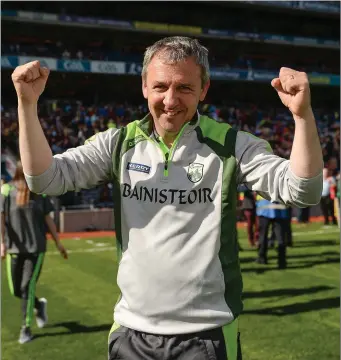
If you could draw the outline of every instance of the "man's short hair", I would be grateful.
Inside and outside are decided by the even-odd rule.
[[[202,86],[204,86],[208,81],[210,77],[208,55],[208,49],[200,44],[198,40],[187,37],[179,36],[175,36],[173,37],[167,37],[158,41],[151,46],[147,48],[144,54],[144,57],[142,73],[142,77],[145,81],[147,73],[147,69],[154,56],[161,53],[164,60],[168,63],[172,64],[177,63],[190,57],[193,57],[197,65],[201,66],[201,74]]]

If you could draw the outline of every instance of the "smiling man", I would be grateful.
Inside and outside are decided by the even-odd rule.
[[[202,58],[202,65],[198,66],[197,60],[192,56],[186,58],[185,49],[178,49],[184,53],[174,54],[171,48],[166,48],[162,51],[158,51],[160,41],[148,49],[145,55],[143,71],[142,70],[143,84],[143,95],[148,101],[148,106],[153,119],[156,132],[161,136],[167,146],[171,146],[184,124],[190,121],[196,114],[198,103],[204,100],[210,84],[208,72],[203,71],[203,67],[208,69],[208,63],[207,58]],[[180,61],[177,61],[176,55],[180,57]]]
[[[142,120],[137,120],[118,130],[112,129],[94,136],[86,144],[53,157],[37,118],[37,101],[44,89],[49,72],[36,61],[20,66],[13,72],[12,79],[18,95],[19,133],[20,150],[27,181],[33,192],[58,195],[69,191],[92,187],[111,180],[115,187],[115,215],[119,266],[117,281],[121,294],[114,311],[114,322],[109,338],[109,359],[170,359],[174,360],[241,359],[241,351],[238,329],[238,318],[242,311],[242,281],[239,263],[236,230],[236,187],[242,183],[265,198],[288,205],[309,206],[319,202],[322,186],[322,154],[310,101],[309,85],[306,74],[285,67],[271,83],[283,102],[291,111],[296,124],[294,141],[290,161],[274,155],[266,142],[247,133],[237,131],[198,113],[198,103],[204,99],[209,87],[209,73],[208,52],[197,40],[185,37],[171,37],[160,40],[146,50],[142,74],[142,90],[151,112]],[[279,262],[285,258],[285,246],[279,249]]]

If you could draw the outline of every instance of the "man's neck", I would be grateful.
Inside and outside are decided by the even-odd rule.
[[[162,129],[157,129],[154,123],[153,125],[153,131],[156,138],[162,138],[162,140],[167,147],[170,148],[173,144],[178,134],[179,133],[174,133],[168,132]]]
[[[172,134],[166,133],[162,138],[163,141],[168,148],[171,148],[178,134],[170,133]]]
[[[158,125],[157,123],[153,122],[153,130],[154,134],[156,137],[157,138],[161,137],[163,141],[168,148],[171,148],[179,132],[178,133],[172,132],[168,132]],[[193,120],[198,118],[198,112],[196,112],[192,119],[192,120],[187,121],[183,126],[185,126],[185,125]]]

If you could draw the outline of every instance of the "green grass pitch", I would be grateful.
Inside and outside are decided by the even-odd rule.
[[[248,248],[245,229],[239,231],[241,245],[245,249],[240,254],[244,285],[244,313],[240,318],[241,337],[244,360],[336,360],[340,358],[340,311],[339,286],[340,282],[339,233],[336,227],[323,228],[321,224],[312,224],[306,227],[299,225],[294,225],[294,247],[288,249],[288,270],[280,271],[276,269],[276,250],[269,250],[270,265],[262,266],[254,263],[256,252]],[[5,262],[2,266],[1,359],[6,360],[73,360],[77,359],[92,360],[107,359],[107,336],[112,323],[112,312],[119,293],[116,283],[117,261],[114,238],[92,238],[90,232],[88,238],[63,240],[70,252],[68,261],[63,260],[50,242],[43,269],[37,288],[37,296],[48,298],[49,323],[45,329],[38,329],[35,324],[32,329],[36,337],[31,343],[20,345],[17,342],[21,322],[20,303],[18,299],[11,297],[8,289]]]

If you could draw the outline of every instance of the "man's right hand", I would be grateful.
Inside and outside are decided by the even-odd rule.
[[[38,61],[33,61],[26,64],[16,67],[12,75],[12,80],[15,87],[18,98],[18,100],[25,104],[33,104],[37,103],[40,96],[44,90],[50,71],[50,70],[45,67],[41,67],[40,62]]]

